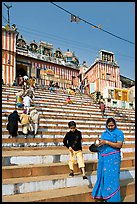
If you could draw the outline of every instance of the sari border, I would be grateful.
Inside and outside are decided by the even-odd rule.
[[[120,185],[117,190],[109,196],[105,197],[104,198],[104,199],[108,199],[113,196],[120,190]]]
[[[101,156],[105,156],[113,154],[120,152],[120,150],[116,150],[118,151],[106,153],[105,154],[101,154]]]
[[[113,193],[110,195],[106,197],[98,196],[92,196],[93,200],[94,199],[98,198],[96,199],[102,199],[106,200],[113,196],[120,190],[120,185],[117,190]]]

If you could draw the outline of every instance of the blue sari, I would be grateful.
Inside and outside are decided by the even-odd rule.
[[[103,199],[107,202],[121,202],[120,189],[120,170],[121,158],[120,149],[118,148],[114,148],[106,144],[105,145],[98,147],[99,152],[98,153],[98,163],[97,176],[97,180],[93,189],[92,193],[92,197],[95,199]],[[101,138],[101,139],[111,141],[111,142],[124,141],[124,136],[123,132],[116,127],[113,131],[109,131],[109,130],[106,126],[106,131],[102,133]]]

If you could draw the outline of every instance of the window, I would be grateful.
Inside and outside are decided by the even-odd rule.
[[[37,68],[37,78],[40,78],[40,68]]]
[[[117,101],[113,101],[112,104],[113,107],[117,107]]]
[[[110,55],[107,56],[107,61],[110,61]]]
[[[107,73],[106,78],[106,80],[110,80],[110,75],[111,74]]]
[[[125,101],[122,101],[121,105],[123,109],[124,108],[125,109],[126,108],[126,104]]]
[[[104,74],[102,74],[102,79],[104,79]]]
[[[129,103],[129,109],[133,109],[133,104],[131,103]]]

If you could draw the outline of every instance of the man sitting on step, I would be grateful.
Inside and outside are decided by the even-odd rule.
[[[69,95],[66,99],[65,104],[73,104],[74,102],[74,100],[70,99],[70,97]]]

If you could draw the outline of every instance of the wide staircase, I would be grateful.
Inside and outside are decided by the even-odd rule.
[[[9,87],[3,86],[2,89],[2,202],[83,202],[95,202],[91,196],[92,189],[96,181],[97,165],[97,153],[91,153],[88,148],[91,143],[105,130],[106,118],[109,117],[114,117],[114,112],[107,108],[106,111],[106,117],[102,118],[99,105],[94,103],[90,97],[86,95],[81,95],[71,96],[75,103],[66,105],[65,100],[68,94],[61,91],[51,93],[47,90],[36,89],[36,95],[33,104],[40,113],[40,122],[38,132],[35,138],[31,134],[25,139],[21,131],[21,125],[19,122],[19,135],[15,138],[8,138],[9,136],[7,129],[6,131],[7,117],[15,108],[15,93],[22,89],[18,87]],[[122,159],[120,173],[121,195],[123,202],[135,202],[135,110],[121,110],[127,117],[116,117],[118,127],[124,132],[125,140],[121,152],[121,157]],[[69,170],[68,165],[69,153],[66,147],[63,146],[63,140],[64,136],[68,130],[68,122],[73,119],[77,124],[77,128],[82,132],[83,142],[83,155],[84,155],[86,174],[89,180],[83,180],[82,175],[78,167],[75,161],[75,177],[69,177]],[[23,110],[18,108],[18,113],[21,114]]]

